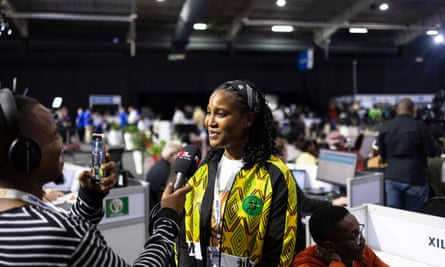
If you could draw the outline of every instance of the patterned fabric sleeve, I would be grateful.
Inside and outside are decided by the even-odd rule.
[[[81,188],[77,200],[71,209],[71,215],[81,218],[93,225],[83,224],[85,229],[80,229],[84,234],[80,245],[77,250],[78,255],[72,258],[77,261],[72,266],[130,266],[121,258],[108,247],[102,235],[94,225],[99,224],[104,214],[103,203],[104,194],[94,192]],[[155,266],[163,267],[168,266],[173,258],[174,239],[177,235],[179,230],[179,216],[171,209],[164,208],[159,211],[153,221],[153,230],[143,249],[141,248],[134,248],[141,251],[133,266]]]
[[[80,188],[77,200],[72,206],[70,211],[72,215],[79,217],[93,224],[98,224],[103,217],[104,213],[102,201],[105,196],[103,193],[93,192],[83,188]]]
[[[162,209],[154,222],[154,230],[145,245],[144,250],[137,259],[134,266],[169,266],[169,264],[174,258],[174,240],[179,231],[179,216],[173,210],[164,208]]]
[[[105,239],[95,226],[87,223],[82,224],[77,230],[83,233],[83,237],[72,258],[71,266],[91,266],[106,267],[111,266],[116,267],[127,266],[136,266],[140,267],[144,266],[153,267],[167,267],[173,258],[174,239],[177,235],[179,228],[178,222],[180,218],[172,209],[162,209],[154,222],[154,231],[146,243],[143,249],[135,247],[134,250],[142,250],[133,265],[131,265],[114,252],[111,248],[107,246]],[[124,246],[132,246],[132,244],[121,244]]]

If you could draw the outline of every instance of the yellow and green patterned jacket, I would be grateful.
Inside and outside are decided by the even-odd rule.
[[[242,169],[235,178],[223,212],[221,240],[221,266],[291,266],[295,248],[297,228],[297,194],[296,183],[286,165],[277,157],[271,156],[266,167],[259,168],[259,164],[248,170]],[[194,188],[187,194],[184,223],[185,231],[185,238],[188,256],[193,258],[194,266],[206,266],[206,253],[209,242],[210,222],[214,192],[213,188],[207,190],[209,181],[215,180],[217,165],[221,155],[209,160],[201,166],[189,180],[189,184]]]

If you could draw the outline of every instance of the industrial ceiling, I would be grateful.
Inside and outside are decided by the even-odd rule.
[[[1,0],[0,22],[3,22],[3,30],[0,39],[0,53],[8,52],[43,53],[53,52],[110,53],[127,53],[133,57],[141,53],[164,52],[173,55],[182,55],[199,52],[225,52],[234,53],[247,52],[264,53],[296,52],[310,48],[319,48],[327,52],[362,53],[389,53],[423,35],[430,29],[442,30],[444,26],[445,13],[445,0],[387,0],[388,7],[387,11],[381,11],[378,6],[384,1],[366,0],[287,0],[286,6],[278,7],[275,0],[81,0]],[[292,32],[271,32],[272,25],[288,25],[294,27]],[[352,34],[347,30],[353,26],[368,29],[368,34]],[[198,22],[207,23],[207,30],[199,31],[193,29],[193,24]]]

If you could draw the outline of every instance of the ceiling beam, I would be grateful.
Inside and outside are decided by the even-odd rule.
[[[329,42],[330,37],[339,29],[341,25],[348,24],[348,20],[355,15],[361,11],[365,9],[371,7],[369,6],[377,1],[375,0],[359,0],[331,19],[329,22],[334,24],[333,26],[319,30],[316,30],[314,36],[314,43],[321,47],[325,47],[326,42]]]
[[[395,38],[394,39],[394,44],[398,46],[400,45],[404,45],[409,43],[418,37],[423,34],[425,34],[425,30],[417,30],[413,31],[405,31],[397,34]]]
[[[91,14],[84,14],[62,13],[35,12],[16,12],[10,11],[5,13],[7,17],[13,19],[31,19],[54,20],[65,20],[88,21],[115,22],[132,22],[137,18],[137,14],[133,13],[132,14],[119,16],[120,15],[113,15]]]
[[[408,43],[412,41],[418,37],[423,34],[428,30],[438,30],[443,26],[442,23],[441,15],[439,15],[443,13],[443,9],[442,11],[438,11],[435,15],[430,16],[423,19],[417,24],[420,25],[424,25],[423,27],[418,29],[418,30],[408,32],[404,31],[397,34],[394,41],[396,45],[403,45]]]
[[[5,14],[7,18],[8,17],[14,26],[18,31],[20,36],[26,38],[29,36],[28,25],[26,20],[18,18],[10,17],[9,18],[8,13],[13,12],[15,12],[15,9],[8,0],[3,0],[1,4],[5,10]]]
[[[238,33],[243,25],[243,21],[249,16],[254,7],[255,0],[246,0],[241,10],[236,16],[233,20],[230,27],[227,32],[226,37],[226,41],[227,43],[231,43],[236,37]]]
[[[130,54],[133,58],[136,54],[136,36],[137,38],[136,29],[136,23],[134,18],[129,24],[129,29],[128,29],[126,41],[130,44]],[[131,14],[136,14],[136,0],[132,0],[131,3]]]
[[[371,30],[421,30],[428,29],[436,26],[431,26],[419,24],[399,24],[377,23],[365,23],[356,22],[358,23],[339,24],[331,22],[302,21],[273,20],[253,20],[246,18],[242,20],[245,26],[261,26],[284,25],[289,25],[294,26],[300,28],[326,28],[337,27],[337,29],[341,28],[358,27],[364,27]]]
[[[203,0],[186,0],[183,5],[181,9],[173,36],[172,41],[172,54],[184,54],[193,30],[193,24],[199,21],[209,9],[210,3],[213,1]]]

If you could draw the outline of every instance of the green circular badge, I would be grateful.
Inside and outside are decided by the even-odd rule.
[[[260,214],[262,210],[263,206],[263,202],[262,201],[259,197],[251,195],[251,196],[246,197],[243,201],[242,206],[243,210],[250,216],[256,216]]]

